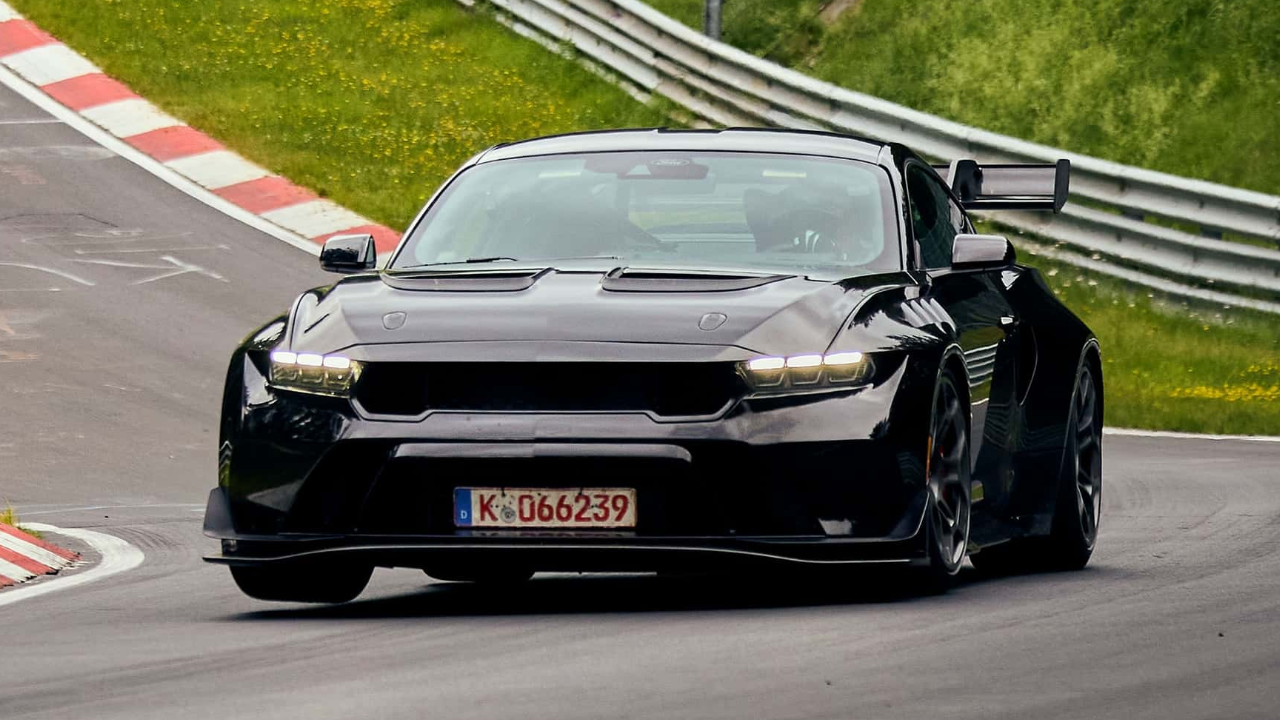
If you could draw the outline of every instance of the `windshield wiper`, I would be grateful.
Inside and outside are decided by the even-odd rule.
[[[522,259],[506,256],[473,257],[462,260],[434,262],[389,269],[394,270],[408,270],[427,267],[462,264],[474,264],[503,261],[524,262],[535,264],[548,263],[557,261],[570,260],[604,259],[617,260],[622,259],[618,256],[608,255],[600,255],[596,256],[567,256],[548,258],[532,258]]]
[[[445,265],[466,264],[476,264],[503,261],[520,261],[516,258],[507,256],[486,256],[484,257],[472,257],[461,260],[443,261],[419,264],[389,269],[396,270],[404,270]]]

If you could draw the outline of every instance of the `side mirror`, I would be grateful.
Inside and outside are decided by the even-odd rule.
[[[345,274],[369,271],[376,269],[377,259],[373,236],[369,234],[335,235],[324,242],[320,255],[320,265],[326,271]]]
[[[953,269],[974,269],[1007,267],[1015,262],[1016,254],[1011,243],[1004,236],[972,234],[959,234],[954,239],[951,265]]]

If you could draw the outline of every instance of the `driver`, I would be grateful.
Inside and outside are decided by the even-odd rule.
[[[757,252],[789,252],[813,254],[832,254],[840,260],[867,259],[869,239],[861,237],[856,220],[862,214],[854,211],[857,198],[850,196],[844,187],[822,182],[795,183],[775,192],[760,188],[748,188],[743,195],[744,211],[748,226],[755,239]]]

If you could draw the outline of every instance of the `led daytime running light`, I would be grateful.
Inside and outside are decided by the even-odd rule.
[[[823,364],[830,366],[834,366],[847,365],[861,363],[864,358],[863,353],[855,351],[851,352],[843,352],[826,355],[823,359]]]
[[[786,364],[786,359],[781,357],[765,357],[752,359],[747,362],[747,368],[754,372],[770,371],[783,369]]]
[[[825,355],[813,353],[782,357],[757,357],[741,364],[742,374],[754,390],[802,390],[822,387],[827,385],[853,383],[865,380],[871,374],[871,360],[864,353],[856,351],[843,351]]]
[[[823,356],[818,354],[808,354],[804,355],[792,356],[786,359],[786,368],[811,368],[820,366],[823,362]]]
[[[360,372],[360,363],[340,355],[324,355],[313,353],[298,353],[278,349],[270,354],[270,380],[272,385],[280,388],[316,394],[339,396],[347,396]]]

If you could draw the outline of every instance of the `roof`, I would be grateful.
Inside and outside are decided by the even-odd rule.
[[[843,158],[875,163],[886,143],[827,132],[769,129],[737,128],[718,130],[674,130],[662,128],[593,131],[550,136],[496,146],[482,155],[477,162],[481,163],[506,159],[572,153],[635,151],[680,151],[767,152],[801,154]]]

